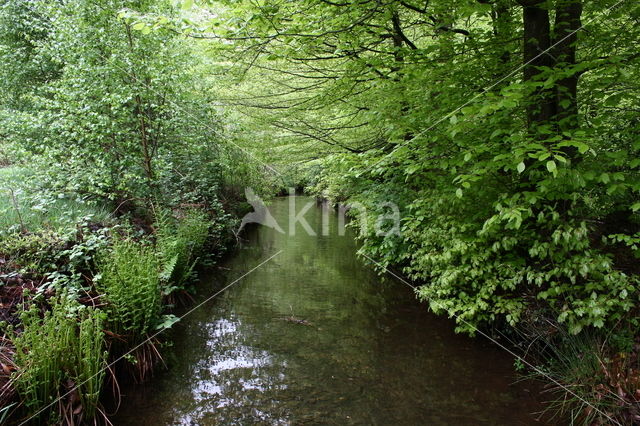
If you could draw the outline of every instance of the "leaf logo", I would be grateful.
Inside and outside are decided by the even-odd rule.
[[[242,219],[238,234],[248,223],[256,223],[274,229],[279,232],[284,234],[284,232],[270,212],[261,198],[255,194],[255,192],[250,188],[245,188],[245,195],[249,204],[253,206],[254,211],[246,214]]]

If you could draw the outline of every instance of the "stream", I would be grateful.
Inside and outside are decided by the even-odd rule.
[[[246,231],[244,244],[214,273],[198,285],[201,301],[279,252],[283,251],[173,326],[173,347],[165,351],[170,368],[159,372],[148,383],[123,387],[122,404],[113,425],[329,424],[406,425],[538,425],[536,413],[542,409],[531,383],[517,381],[512,359],[505,351],[480,337],[474,339],[453,333],[453,321],[430,314],[425,304],[417,301],[412,289],[392,277],[378,275],[357,256],[353,229],[339,236],[337,214],[321,205],[311,207],[304,217],[318,235],[312,237],[299,226],[293,236],[259,225]],[[278,198],[268,208],[283,230],[288,230],[289,198]],[[312,198],[295,197],[296,206],[299,210]],[[330,235],[322,235],[323,215]]]

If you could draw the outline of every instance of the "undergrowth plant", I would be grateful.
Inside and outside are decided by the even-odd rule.
[[[17,234],[10,237],[4,237],[0,236],[0,253],[10,258],[17,268],[24,272],[29,271],[48,272],[55,265],[57,253],[64,249],[67,242],[62,236],[57,233],[50,231],[27,234]]]
[[[62,231],[74,228],[76,224],[87,218],[94,222],[105,222],[109,220],[110,216],[109,208],[103,203],[90,202],[77,195],[73,196],[67,193],[42,188],[43,182],[29,169],[16,166],[3,169],[0,175],[0,236],[6,235],[12,236],[19,232]]]
[[[205,211],[193,209],[181,213],[179,218],[174,217],[168,209],[158,214],[156,229],[156,247],[162,262],[161,278],[167,286],[163,291],[167,294],[178,288],[182,288],[191,276],[198,256],[201,252],[208,237],[211,221]]]
[[[95,278],[97,290],[102,294],[108,305],[105,309],[108,314],[108,321],[112,330],[117,333],[127,335],[135,340],[143,336],[156,325],[162,309],[159,270],[160,266],[154,248],[145,242],[137,242],[129,239],[115,241],[110,250],[105,250],[97,256],[97,264],[99,272]]]
[[[560,327],[555,327],[557,333],[552,339],[547,335],[541,335],[538,344],[542,346],[538,361],[542,367],[532,372],[530,376],[545,382],[551,377],[554,381],[554,385],[548,385],[552,400],[549,407],[561,416],[570,418],[572,424],[609,424],[614,419],[622,420],[626,424],[636,424],[640,419],[640,396],[638,392],[640,385],[640,361],[639,354],[633,350],[636,330],[626,335],[619,330],[606,333],[592,329],[586,330],[577,335],[568,333]]]
[[[104,347],[104,338],[103,327],[105,320],[105,313],[94,309],[86,310],[81,317],[79,325],[79,343],[77,347],[77,360],[75,366],[75,376],[80,392],[79,392],[84,414],[86,418],[90,419],[96,416],[99,403],[99,399],[105,375],[105,367],[108,354]]]
[[[55,417],[68,416],[70,412],[89,420],[95,416],[104,377],[103,369],[107,360],[102,331],[103,313],[95,309],[83,306],[63,294],[51,300],[52,308],[41,316],[40,310],[35,303],[22,314],[23,331],[19,333],[10,330],[14,335],[13,340],[15,347],[15,363],[18,369],[13,378],[15,386],[24,402],[28,415],[33,416],[39,415],[41,411]],[[75,408],[72,393],[77,393],[80,399],[82,409]],[[62,404],[52,404],[60,397]],[[54,405],[58,412],[47,410]]]

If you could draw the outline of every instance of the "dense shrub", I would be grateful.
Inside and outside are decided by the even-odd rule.
[[[362,252],[385,266],[400,265],[407,276],[420,285],[419,296],[430,303],[431,309],[457,318],[459,330],[471,332],[479,325],[499,320],[515,325],[530,305],[545,306],[546,313],[567,326],[571,333],[577,333],[586,327],[603,327],[622,320],[638,302],[638,270],[632,266],[638,255],[637,232],[640,222],[633,210],[637,176],[630,169],[616,172],[618,182],[627,182],[623,188],[607,178],[606,161],[593,162],[594,151],[579,162],[548,171],[545,160],[530,163],[526,178],[511,165],[515,160],[505,154],[500,158],[469,164],[461,154],[454,165],[434,163],[442,169],[439,175],[428,169],[426,164],[414,164],[412,158],[396,156],[409,165],[394,173],[374,156],[366,157],[341,156],[327,161],[325,169],[316,176],[311,191],[336,200],[358,203],[369,210],[369,217],[384,213],[380,206],[389,201],[396,203],[402,211],[401,235],[378,236],[371,227],[361,226]],[[618,221],[602,226],[613,212]],[[609,171],[616,168],[616,164],[608,164]],[[421,189],[420,182],[431,182]],[[617,230],[617,234],[609,235],[610,230]]]

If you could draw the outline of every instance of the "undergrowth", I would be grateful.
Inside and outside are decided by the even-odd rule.
[[[164,293],[168,294],[177,289],[182,289],[185,283],[191,278],[194,267],[209,235],[209,230],[211,222],[204,211],[193,209],[180,214],[180,218],[173,216],[169,210],[161,212],[158,216],[156,227],[156,245],[159,256],[162,260],[162,266],[161,279],[166,283],[171,283],[171,287],[165,288]]]
[[[102,422],[106,417],[99,404],[105,379],[105,367],[108,361],[124,357],[123,372],[113,372],[112,380],[123,376],[143,381],[161,359],[160,348],[164,343],[153,335],[156,331],[169,328],[179,319],[169,313],[175,301],[174,294],[185,289],[195,276],[194,266],[204,257],[206,244],[221,245],[230,220],[219,205],[214,214],[197,207],[160,209],[153,226],[142,216],[126,214],[115,220],[107,209],[79,200],[56,197],[49,192],[24,191],[22,184],[28,180],[29,172],[22,168],[0,169],[0,312],[7,323],[2,348],[3,364],[7,369],[1,378],[3,408],[0,418],[12,417],[16,414],[45,423],[77,424]]]
[[[70,299],[64,293],[59,296],[51,299],[51,308],[42,315],[39,306],[35,303],[22,314],[22,331],[18,333],[10,329],[15,347],[14,361],[18,368],[13,378],[16,388],[24,403],[25,414],[30,417],[37,417],[43,413],[50,413],[50,421],[66,422],[72,424],[81,420],[94,418],[98,409],[100,390],[102,386],[107,353],[104,348],[103,328],[104,314],[96,309],[85,307]],[[76,397],[82,402],[78,408]]]
[[[156,325],[162,309],[160,281],[159,277],[160,265],[153,247],[146,242],[138,242],[131,239],[115,240],[110,250],[106,250],[98,256],[97,265],[99,272],[95,277],[97,290],[103,295],[107,305],[105,309],[108,313],[108,322],[113,332],[129,336],[135,339],[143,336]]]
[[[105,223],[110,220],[111,214],[106,205],[95,203],[63,193],[54,194],[47,191],[40,191],[32,186],[36,179],[28,169],[15,166],[14,167],[0,168],[0,235],[14,235],[19,232],[38,232],[42,230],[59,231],[73,227],[83,219],[98,222]]]
[[[637,338],[637,324],[635,330],[617,330],[606,333],[599,330],[589,329],[577,335],[568,333],[559,327],[554,327],[556,333],[551,336],[541,336],[537,353],[538,362],[542,367],[530,375],[535,378],[547,383],[548,392],[553,398],[547,410],[555,412],[558,419],[566,418],[573,424],[582,424],[597,425],[618,422],[625,424],[638,424],[640,419],[640,342]]]

